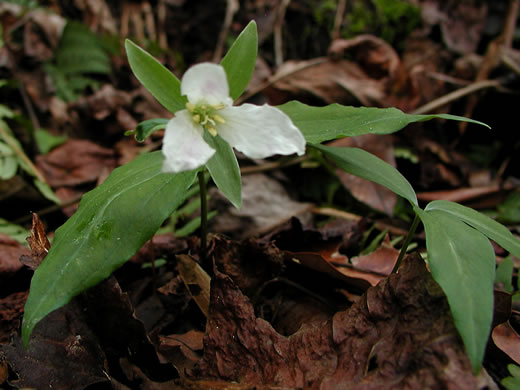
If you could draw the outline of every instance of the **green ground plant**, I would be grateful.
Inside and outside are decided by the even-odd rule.
[[[189,69],[181,81],[145,51],[130,41],[125,42],[128,58],[134,75],[162,105],[176,116],[171,119],[158,119],[141,123],[136,130],[136,138],[141,141],[157,129],[166,128],[163,150],[142,155],[131,162],[114,170],[104,183],[84,196],[77,212],[56,232],[53,246],[33,277],[22,328],[23,342],[28,346],[33,328],[43,317],[70,301],[73,297],[106,278],[134,254],[184,202],[192,187],[198,185],[201,202],[201,243],[203,256],[206,233],[206,170],[220,190],[234,206],[241,207],[241,175],[231,144],[255,158],[255,143],[243,135],[267,122],[276,129],[296,128],[281,141],[274,132],[266,142],[288,154],[306,151],[330,160],[347,172],[383,185],[408,201],[415,211],[415,218],[401,250],[401,260],[420,221],[425,227],[428,262],[432,275],[446,294],[456,326],[461,336],[475,373],[480,369],[491,328],[493,312],[493,284],[495,280],[495,256],[489,238],[516,256],[520,256],[520,242],[502,225],[476,211],[453,202],[433,201],[423,209],[419,206],[414,189],[399,171],[375,156],[359,148],[340,148],[321,144],[333,139],[370,133],[387,134],[398,131],[409,124],[438,118],[484,124],[473,120],[451,115],[408,115],[395,108],[355,108],[334,104],[324,107],[314,107],[292,101],[277,107],[244,105],[232,107],[230,102],[238,98],[245,89],[254,70],[258,42],[256,24],[252,21],[242,32],[219,65],[202,65],[213,74],[225,74],[226,85],[222,86],[222,80],[197,73],[202,69],[199,64]],[[171,146],[168,140],[171,136],[184,142],[183,148]],[[215,91],[221,88],[228,90],[228,96],[220,100]],[[199,77],[208,77],[208,83],[193,89]],[[263,123],[254,122],[260,117]],[[171,160],[180,154],[181,159]]]

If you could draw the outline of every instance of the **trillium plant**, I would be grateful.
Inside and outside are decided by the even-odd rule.
[[[473,120],[447,114],[427,115],[410,115],[394,108],[356,108],[334,104],[323,107],[313,107],[294,101],[278,106],[243,104],[237,107],[232,104],[246,88],[255,67],[258,43],[256,25],[252,21],[238,37],[220,64],[202,63],[189,68],[180,80],[144,50],[128,40],[125,45],[131,69],[137,78],[160,103],[171,112],[172,117],[147,120],[139,124],[134,133],[137,141],[144,141],[154,130],[165,129],[162,151],[146,153],[127,164],[114,170],[104,183],[84,196],[76,213],[57,231],[50,251],[33,276],[22,328],[22,340],[30,348],[30,336],[35,325],[46,315],[70,301],[73,297],[102,281],[132,256],[158,229],[161,225],[186,199],[198,181],[201,204],[201,256],[205,254],[207,208],[205,171],[234,207],[241,207],[241,175],[233,148],[254,159],[278,155],[302,155],[307,151],[321,159],[329,159],[338,167],[350,173],[385,186],[408,201],[415,211],[415,217],[398,259],[395,272],[420,221],[424,225],[429,269],[447,297],[453,317],[475,372],[480,369],[491,328],[493,312],[493,290],[496,260],[490,238],[515,256],[520,257],[520,242],[504,226],[470,208],[449,201],[434,201],[421,208],[411,184],[393,167],[362,149],[333,147],[321,144],[333,139],[370,133],[387,134],[398,131],[410,123],[438,118],[487,125]]]

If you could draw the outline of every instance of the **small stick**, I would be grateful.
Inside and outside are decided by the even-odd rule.
[[[227,0],[227,3],[225,17],[219,36],[216,48],[214,53],[213,60],[214,63],[218,63],[221,59],[226,39],[229,33],[230,28],[233,20],[233,17],[240,7],[238,0]]]
[[[286,10],[289,5],[291,0],[282,0],[277,13],[274,28],[274,38],[275,64],[278,68],[283,62],[283,47],[282,26],[284,21]]]
[[[340,38],[340,34],[341,26],[343,22],[346,6],[346,0],[338,0],[338,4],[337,6],[335,18],[334,25],[332,33],[332,38],[333,40],[338,39]]]
[[[501,88],[501,83],[496,80],[481,80],[473,83],[465,87],[456,90],[452,92],[433,100],[430,102],[410,112],[410,114],[423,114],[427,112],[430,112],[451,102],[459,99],[467,95],[469,95],[481,89],[492,88]]]

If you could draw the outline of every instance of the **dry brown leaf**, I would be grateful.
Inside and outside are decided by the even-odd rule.
[[[355,198],[371,207],[388,215],[393,215],[393,211],[397,200],[397,195],[386,187],[350,174],[338,168],[336,172],[341,182]],[[334,141],[328,144],[332,146],[351,147],[358,147],[380,158],[395,167],[396,165],[393,150],[393,138],[391,137],[372,134],[361,135],[361,136],[345,138]]]
[[[453,0],[445,1],[429,0],[423,3],[421,7],[423,20],[426,24],[433,25],[440,24],[442,35],[444,42],[450,49],[460,53],[468,53],[475,52],[480,41],[481,35],[485,26],[487,14],[487,3],[474,0],[463,1]]]
[[[51,187],[72,186],[88,183],[96,182],[107,167],[110,171],[115,168],[115,160],[113,151],[102,147],[88,140],[70,139],[68,141],[52,150],[48,155],[37,155],[36,160],[38,169],[44,174],[47,181]]]
[[[292,217],[301,215],[310,210],[311,204],[293,200],[280,182],[266,175],[258,173],[259,174],[243,175],[242,180],[242,207],[238,209],[228,206],[227,210],[218,214],[212,221],[212,230],[229,235],[235,238],[245,238],[262,235],[285,223]],[[220,196],[212,192],[214,197]],[[226,201],[227,206],[230,203]]]
[[[25,247],[5,234],[0,233],[0,274],[9,274],[17,272],[21,268],[23,264],[19,260],[21,256],[26,255],[26,256],[30,255],[30,251]]]
[[[183,254],[176,256],[178,263],[178,270],[181,278],[186,288],[190,293],[197,305],[207,318],[210,298],[210,284],[211,278],[200,266],[194,259],[189,256]]]
[[[386,235],[382,244],[374,251],[368,254],[351,258],[352,263],[356,269],[372,272],[385,275],[390,275],[399,255],[399,251],[391,245],[388,234]]]
[[[520,336],[511,325],[508,321],[495,327],[492,332],[492,338],[495,345],[508,355],[510,358],[516,362],[516,364],[520,364]]]
[[[42,222],[36,213],[32,213],[32,220],[31,235],[26,239],[29,244],[31,248],[31,256],[23,256],[21,260],[23,264],[34,270],[39,266],[46,256],[51,246],[49,241],[47,238],[44,226]]]
[[[18,335],[22,320],[24,311],[24,306],[28,295],[28,291],[12,293],[3,298],[0,298],[0,344],[7,343]]]
[[[369,289],[363,297],[348,310],[336,313],[329,321],[306,324],[290,337],[282,337],[265,321],[256,317],[252,306],[228,276],[217,272],[212,281],[211,301],[204,343],[204,354],[199,367],[193,374],[201,377],[232,381],[247,384],[313,389],[422,389],[448,388],[476,389],[493,383],[481,376],[475,378],[449,311],[449,306],[440,289],[427,271],[423,260],[417,255],[405,259],[399,273],[391,275],[377,286]]]

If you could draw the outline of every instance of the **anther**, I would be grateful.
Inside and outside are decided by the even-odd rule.
[[[194,111],[196,107],[193,103],[187,102],[185,106],[186,108],[189,112],[193,112]]]
[[[221,115],[215,114],[214,113],[213,118],[216,122],[223,124],[226,123],[225,119],[220,116]]]
[[[211,136],[212,135],[214,138],[217,134],[217,131],[215,127],[211,126],[207,126],[207,129]]]
[[[199,114],[196,114],[192,116],[193,121],[196,123],[200,123],[201,119],[201,118]]]

